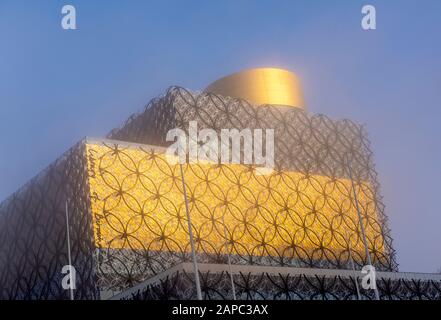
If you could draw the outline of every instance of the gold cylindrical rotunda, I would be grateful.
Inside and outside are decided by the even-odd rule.
[[[295,107],[305,109],[304,99],[299,80],[295,74],[287,70],[276,68],[256,68],[249,69],[229,75],[218,80],[209,85],[204,91],[231,97],[244,99],[255,105],[261,105],[266,104]]]

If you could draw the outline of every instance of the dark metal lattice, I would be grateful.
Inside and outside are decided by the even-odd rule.
[[[237,300],[368,300],[374,300],[375,298],[373,290],[365,290],[359,286],[360,297],[358,296],[355,281],[360,282],[360,278],[352,276],[346,277],[338,275],[331,276],[303,274],[274,274],[266,272],[255,273],[245,270],[233,275]],[[153,283],[128,294],[122,294],[118,299],[129,300],[155,300],[196,299],[196,291],[194,285],[194,273],[183,270],[179,270]],[[381,300],[441,300],[441,282],[434,280],[418,280],[402,278],[396,279],[381,278],[376,281]],[[232,300],[233,296],[231,286],[230,275],[227,270],[220,272],[200,272],[201,286],[204,300]]]
[[[92,219],[89,209],[88,179],[84,145],[80,142],[0,205],[0,299],[65,299],[69,298],[69,292],[61,287],[62,276],[62,267],[68,264],[67,247],[65,205],[67,200],[70,213],[70,227],[72,261],[77,271],[77,289],[74,296],[78,299],[95,299],[97,295],[94,272],[94,249]]]

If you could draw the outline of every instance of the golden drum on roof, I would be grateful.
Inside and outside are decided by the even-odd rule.
[[[204,91],[246,100],[253,104],[260,105],[267,104],[287,106],[295,107],[305,109],[304,100],[303,95],[298,77],[293,73],[284,69],[274,68],[256,68],[242,71],[222,78],[209,85]]]

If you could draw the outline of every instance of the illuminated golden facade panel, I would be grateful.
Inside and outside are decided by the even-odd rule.
[[[351,191],[351,182],[346,179],[334,179],[318,175],[307,175],[297,172],[274,172],[269,175],[257,175],[252,167],[235,164],[221,165],[199,164],[184,165],[184,173],[198,253],[218,255],[228,253],[243,257],[268,256],[287,261],[291,259],[338,260],[347,250],[348,241],[353,251],[354,259],[361,260],[364,256],[363,242],[360,236],[357,214]],[[179,165],[170,165],[162,152],[154,152],[142,147],[108,145],[87,143],[89,181],[96,247],[100,248],[179,252],[189,252],[190,248],[183,191]],[[369,222],[366,226],[366,234],[371,251],[381,257],[384,251],[381,227],[377,220],[377,210],[372,192],[368,182],[356,186],[360,207]]]
[[[304,109],[305,107],[303,95],[299,80],[296,75],[289,71],[276,68],[257,68],[243,71],[227,76],[216,81],[207,87],[205,91],[227,96],[244,99],[256,105],[260,105],[269,104],[295,107]]]

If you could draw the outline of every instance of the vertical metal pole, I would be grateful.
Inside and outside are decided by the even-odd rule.
[[[188,201],[187,197],[186,188],[182,164],[180,164],[180,168],[183,187],[184,196],[185,200],[185,205],[188,223],[188,228],[190,239],[193,263],[194,266],[195,280],[196,287],[198,300],[202,300],[202,296],[200,283],[198,267],[197,263],[194,243],[193,236],[191,220],[189,209]]]
[[[68,204],[68,200],[66,200],[65,204],[66,224],[67,236],[68,256],[69,269],[70,285],[70,299],[73,300],[74,300],[74,296],[72,284],[73,284],[73,280],[72,275],[73,270],[71,270],[72,265],[71,258],[71,254],[70,237],[70,233],[69,229],[70,229],[69,221]]]
[[[236,300],[236,295],[234,282],[231,265],[230,252],[228,248],[227,241],[225,243],[225,247],[227,252],[228,264],[229,268],[230,278],[233,296],[233,300]],[[224,217],[225,213],[225,211],[222,217],[222,221],[224,228],[224,235],[225,239],[227,239],[227,235]]]
[[[372,266],[372,263],[367,243],[366,235],[361,213],[360,210],[356,191],[352,175],[351,162],[349,155],[347,155],[348,169],[349,173],[349,177],[351,181],[351,184],[352,188],[358,216],[359,222],[361,229],[364,246],[368,264]],[[374,290],[376,300],[379,300],[379,296],[378,291],[379,290],[375,289]]]
[[[358,278],[356,273],[355,266],[352,255],[352,251],[351,247],[350,240],[346,239],[346,240],[348,244],[349,255],[351,264],[351,267],[353,271],[356,288],[358,300],[361,300],[361,296],[360,294],[358,282]]]

